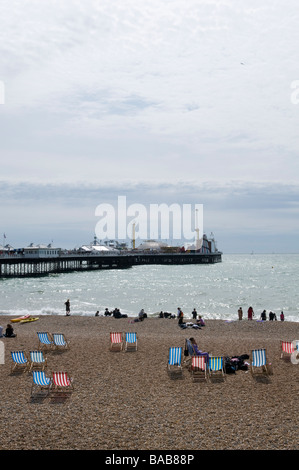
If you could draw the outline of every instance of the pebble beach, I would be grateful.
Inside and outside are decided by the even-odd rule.
[[[5,364],[0,364],[1,434],[0,450],[167,450],[298,450],[297,424],[298,420],[299,364],[293,364],[288,357],[281,359],[281,340],[292,341],[299,338],[299,322],[274,322],[206,320],[206,326],[198,330],[193,328],[181,329],[176,319],[148,318],[141,322],[133,322],[132,318],[44,315],[35,322],[21,324],[13,323],[16,338],[1,338],[5,351]],[[271,364],[273,375],[253,377],[249,371],[239,370],[234,374],[226,374],[222,381],[193,382],[189,369],[184,363],[180,379],[171,378],[167,371],[169,348],[175,346],[184,348],[185,338],[194,337],[200,349],[214,355],[231,356],[249,354],[256,348],[266,348],[268,360]],[[32,372],[11,372],[11,351],[23,350],[27,353],[38,348],[38,331],[63,333],[70,343],[69,350],[44,352],[47,359],[46,375],[50,377],[53,371],[67,371],[73,380],[73,392],[63,395],[31,396]],[[138,350],[130,352],[113,352],[109,350],[110,333],[114,332],[137,332]],[[1,316],[1,325],[5,328],[13,316]]]

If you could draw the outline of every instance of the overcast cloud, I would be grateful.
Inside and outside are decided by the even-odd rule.
[[[26,1],[2,0],[0,20],[0,79],[5,101],[0,106],[0,184],[1,194],[0,229],[7,236],[6,241],[14,246],[23,246],[33,241],[72,247],[92,240],[97,221],[95,210],[98,204],[105,202],[116,204],[118,195],[126,195],[129,203],[204,204],[204,232],[214,232],[219,248],[226,252],[298,252],[299,208],[298,136],[299,132],[299,32],[299,6],[297,1],[215,0],[62,0]]]

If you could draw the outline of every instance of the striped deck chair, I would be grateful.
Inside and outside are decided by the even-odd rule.
[[[135,332],[126,332],[125,335],[125,351],[136,351],[137,349],[137,333]]]
[[[13,362],[11,368],[11,372],[14,372],[12,371],[23,369],[24,372],[28,370],[29,366],[29,362],[26,356],[24,351],[11,351],[12,360]]]
[[[51,391],[56,392],[68,392],[73,390],[73,387],[72,380],[69,376],[67,372],[53,372],[53,382],[52,384]]]
[[[40,350],[36,351],[30,351],[30,364],[29,371],[31,371],[34,369],[44,370],[47,365],[47,360],[44,356],[42,351]]]
[[[111,332],[110,335],[110,351],[121,351],[123,348],[123,334],[119,332]]]
[[[168,372],[171,377],[180,377],[182,374],[182,367],[181,363],[182,359],[182,348],[180,347],[170,347],[169,350],[169,356],[168,363],[167,368],[168,366]]]
[[[251,373],[253,376],[256,372],[260,371],[260,373],[263,373],[267,375],[269,374],[266,356],[266,349],[262,348],[264,349],[258,349],[252,350],[251,355],[251,362],[250,367]]]
[[[282,358],[287,356],[288,358],[293,353],[295,349],[294,350],[294,345],[292,341],[281,341],[281,355],[280,357]]]
[[[38,371],[34,370],[33,373],[33,381],[31,389],[31,397],[34,396],[34,390],[35,392],[37,388],[39,392],[46,390],[48,396],[51,386],[51,379],[46,377],[45,372],[43,371]]]
[[[39,349],[52,349],[53,347],[53,340],[51,336],[48,332],[37,332],[38,337],[39,341]]]
[[[195,356],[193,355],[191,359],[191,372],[192,380],[194,381],[207,380],[207,376],[206,357],[204,356]]]
[[[69,347],[69,341],[67,341],[65,335],[61,333],[53,333],[52,335],[54,348],[57,349],[68,349]]]
[[[225,378],[224,369],[224,358],[220,356],[210,356],[209,359],[209,365],[208,369],[210,378],[212,377],[219,378],[217,377],[224,378]]]

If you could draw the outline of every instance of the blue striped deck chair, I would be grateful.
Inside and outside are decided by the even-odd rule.
[[[52,349],[53,347],[53,340],[51,336],[48,332],[37,332],[37,333],[39,340],[39,349]]]
[[[37,370],[33,371],[33,381],[31,389],[31,396],[33,396],[35,390],[38,389],[38,391],[41,391],[46,390],[48,396],[51,386],[52,383],[50,378],[47,378],[44,371],[35,371]]]
[[[266,355],[266,349],[262,348],[264,349],[258,349],[252,350],[251,355],[251,360],[250,369],[253,376],[258,371],[261,373],[268,375],[268,371]]]
[[[209,365],[208,369],[210,378],[215,377],[225,378],[224,369],[224,358],[220,356],[210,356],[209,359]]]
[[[137,333],[135,332],[126,332],[125,335],[125,351],[132,351],[137,350]]]
[[[34,369],[44,370],[47,364],[47,360],[44,356],[42,351],[40,350],[36,350],[38,351],[30,351],[30,364],[29,371],[31,371]]]
[[[13,372],[15,370],[20,369],[24,371],[28,370],[29,364],[29,362],[24,352],[25,351],[11,351],[12,360],[13,362],[11,368],[11,372]]]
[[[173,376],[181,376],[182,372],[182,367],[181,363],[182,359],[182,348],[180,347],[170,347],[169,349],[168,370],[169,373],[172,377],[174,373],[175,375]]]
[[[56,349],[62,348],[64,349],[68,349],[69,347],[69,343],[66,339],[64,334],[60,333],[53,333],[52,335],[54,347]]]

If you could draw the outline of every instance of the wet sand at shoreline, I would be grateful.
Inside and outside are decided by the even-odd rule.
[[[199,330],[191,328],[181,330],[176,319],[147,318],[143,322],[133,323],[131,318],[115,319],[110,317],[64,316],[40,316],[37,322],[13,325],[17,338],[0,338],[5,346],[5,364],[0,366],[1,421],[0,427],[1,435],[0,450],[225,450],[298,450],[297,427],[298,418],[299,366],[280,358],[281,349],[280,340],[299,340],[299,323],[285,322],[271,322],[206,320],[206,326]],[[200,349],[214,355],[230,356],[248,354],[255,348],[266,348],[268,361],[272,364],[273,376],[253,378],[249,371],[238,371],[234,374],[227,374],[224,382],[193,383],[188,368],[184,366],[182,380],[172,380],[167,373],[168,347],[177,346],[184,348],[185,338],[195,337]],[[34,350],[38,348],[37,331],[62,332],[70,342],[70,350],[59,352],[45,352],[48,364],[46,371],[48,377],[53,370],[67,370],[73,379],[74,391],[67,397],[31,398],[32,373],[10,373],[12,363],[10,350]],[[137,331],[139,349],[134,352],[109,352],[110,331]],[[13,317],[0,316],[0,324],[5,328]]]

